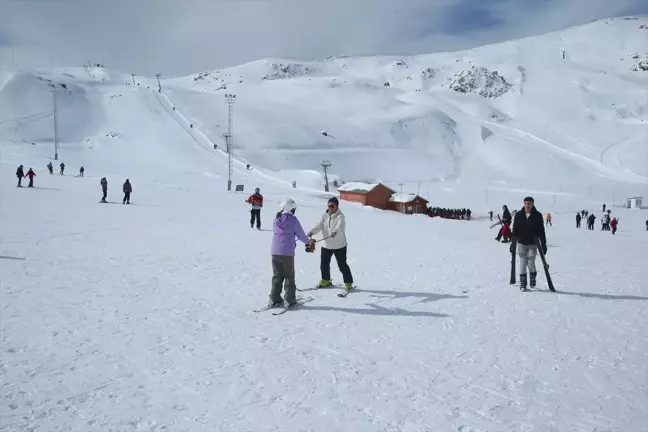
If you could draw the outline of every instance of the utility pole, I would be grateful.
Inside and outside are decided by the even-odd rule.
[[[327,160],[325,160],[319,165],[322,166],[324,170],[325,180],[325,191],[328,192],[329,192],[329,184],[327,171],[330,166],[331,166],[331,162]]]
[[[403,190],[402,190],[404,183],[399,183],[400,189],[400,196],[401,200],[403,196]]]
[[[53,98],[53,109],[54,131],[54,159],[58,161],[59,134],[58,117],[58,108],[57,93],[57,89],[55,85],[50,85],[52,90]]]
[[[136,85],[135,78],[135,74],[133,73],[131,73],[133,85],[135,86]]]
[[[159,90],[157,90],[161,93],[162,90],[161,87],[160,79],[161,73],[156,73],[156,75],[158,82]]]
[[[233,106],[236,100],[236,95],[232,94],[225,94],[226,103],[228,104],[228,132],[224,136],[226,140],[227,151],[228,155],[228,191],[231,190],[233,170]]]

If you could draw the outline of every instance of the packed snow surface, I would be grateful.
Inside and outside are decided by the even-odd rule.
[[[648,284],[646,211],[620,209],[623,198],[646,194],[646,75],[621,57],[642,51],[636,33],[647,19],[607,20],[549,35],[461,52],[406,58],[339,58],[311,64],[273,60],[164,82],[160,93],[155,82],[98,67],[0,71],[0,431],[180,431],[559,432],[648,431]],[[267,304],[270,287],[271,223],[281,201],[290,196],[298,202],[297,217],[308,230],[324,213],[327,199],[318,165],[322,159],[333,161],[330,179],[405,185],[403,193],[420,193],[432,206],[472,208],[474,220],[460,221],[402,215],[342,201],[347,224],[348,256],[357,290],[340,299],[336,288],[300,292],[312,302],[280,316],[251,311]],[[550,268],[557,292],[550,293],[538,258],[539,287],[525,294],[509,284],[510,256],[508,245],[496,243],[486,213],[505,204],[518,210],[525,195],[534,195],[539,211],[553,214],[553,226],[547,228]],[[228,162],[221,135],[228,129],[224,92],[236,92],[234,183],[245,185],[244,193],[227,192]],[[499,96],[451,90],[441,84],[473,66],[486,89],[498,88],[495,72],[513,86]],[[620,220],[618,233],[575,228],[575,212],[587,208],[601,219],[604,202]],[[319,258],[297,245],[297,287],[311,288],[319,281]],[[265,198],[262,231],[250,229],[247,197],[258,186]],[[51,84],[57,87],[61,144],[58,161],[53,160]],[[35,188],[15,188],[17,165],[36,170]],[[133,185],[132,205],[121,205],[121,186],[127,177]],[[100,178],[108,178],[108,204],[101,204]],[[55,164],[55,176],[46,172],[47,161]],[[333,262],[334,283],[343,282]],[[66,164],[65,175],[58,175],[60,161]],[[86,177],[75,177],[83,164]]]

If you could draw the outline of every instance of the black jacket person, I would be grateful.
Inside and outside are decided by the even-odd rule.
[[[546,255],[547,250],[543,216],[534,206],[534,201],[532,197],[528,197],[524,199],[524,207],[515,214],[512,235],[517,242],[517,250],[520,260],[520,289],[526,290],[527,278],[527,267],[529,267],[531,287],[535,287],[537,273],[535,265],[535,261],[537,253],[537,248],[535,238],[539,237],[542,250]]]

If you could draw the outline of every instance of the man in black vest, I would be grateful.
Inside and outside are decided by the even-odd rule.
[[[539,237],[543,253],[547,254],[546,238],[542,214],[534,207],[534,199],[531,197],[525,197],[523,209],[515,214],[512,236],[517,242],[517,252],[519,256],[520,268],[520,289],[525,292],[527,288],[527,266],[530,273],[530,285],[532,288],[536,286],[536,279],[537,273],[535,263],[536,257],[538,252],[535,237]]]

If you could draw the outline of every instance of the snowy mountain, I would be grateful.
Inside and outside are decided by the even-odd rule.
[[[266,59],[231,68],[160,81],[139,77],[98,66],[29,69],[0,68],[0,385],[0,429],[20,431],[400,431],[492,432],[497,431],[646,431],[648,320],[646,211],[619,208],[626,197],[648,195],[648,74],[645,70],[648,18],[607,19],[559,32],[460,52],[404,57],[331,58],[317,62]],[[336,289],[300,292],[313,301],[280,317],[251,311],[267,303],[270,284],[270,227],[280,202],[292,196],[303,228],[310,229],[327,208],[320,161],[331,160],[331,180],[384,182],[404,195],[417,193],[437,207],[470,207],[475,217],[471,222],[402,215],[345,202],[349,263],[358,289],[345,298],[335,296]],[[495,242],[486,211],[521,207],[525,195],[534,195],[539,211],[553,214],[553,226],[547,227],[550,269],[558,292],[550,293],[539,262],[539,288],[525,294],[509,284],[509,246]],[[575,229],[574,213],[587,208],[601,219],[604,202],[620,220],[619,232]],[[235,93],[233,183],[245,185],[244,193],[227,192],[228,162],[224,140],[228,114],[224,95]],[[298,288],[310,288],[320,279],[318,253],[308,254],[297,243],[296,276]],[[265,197],[262,231],[251,230],[246,197],[258,186]],[[35,188],[17,188],[12,182],[19,163],[36,170]],[[57,106],[60,160],[53,160],[53,100]],[[127,177],[133,186],[132,205],[122,205],[122,184]],[[49,162],[66,164],[65,175],[49,175],[44,166]],[[102,176],[108,178],[108,204],[100,204]],[[333,263],[333,281],[342,279]]]

